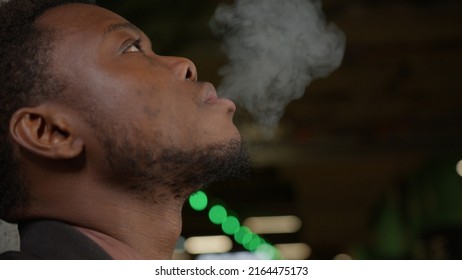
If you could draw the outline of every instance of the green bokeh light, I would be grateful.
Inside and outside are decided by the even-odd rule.
[[[251,230],[247,227],[246,226],[242,226],[235,232],[234,237],[235,241],[239,244],[243,244],[244,242],[245,237],[252,234]]]
[[[257,234],[252,233],[244,236],[242,245],[243,245],[245,249],[250,250],[250,247],[249,246],[252,241],[256,235]]]
[[[244,248],[248,249],[248,245],[252,239],[254,235],[253,233],[248,233],[250,234],[247,234],[243,237],[242,244],[244,247]]]
[[[227,217],[227,212],[225,208],[221,205],[214,205],[209,211],[209,218],[212,223],[219,225],[223,223]]]
[[[224,233],[229,235],[233,235],[236,242],[241,245],[247,250],[262,255],[266,259],[281,259],[281,254],[277,249],[257,234],[253,233],[247,226],[241,226],[239,219],[236,216],[233,211],[228,211],[222,204],[216,204],[209,209],[208,214],[209,219],[213,224],[220,225]],[[207,208],[209,201],[207,194],[201,190],[189,196],[189,202],[192,208],[197,211],[201,211]]]
[[[244,242],[244,247],[248,250],[252,252],[256,251],[256,250],[259,246],[263,244],[264,241],[257,235],[255,234],[253,234],[249,242],[245,243]]]
[[[205,209],[207,206],[208,202],[208,198],[206,194],[202,191],[198,191],[190,196],[189,198],[189,202],[192,208],[197,211],[201,211]]]
[[[232,216],[228,216],[223,222],[222,225],[222,229],[226,234],[231,235],[235,234],[238,230],[240,227],[240,223],[238,219],[236,217]]]

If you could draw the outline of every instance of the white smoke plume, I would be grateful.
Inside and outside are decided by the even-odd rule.
[[[244,106],[253,116],[266,137],[271,138],[288,103],[303,96],[305,89],[313,79],[327,76],[340,65],[345,50],[345,35],[333,24],[327,24],[321,8],[321,3],[317,0],[235,0],[233,5],[222,4],[217,9],[210,23],[211,31],[223,40],[223,47],[229,58],[229,63],[219,70],[223,78],[218,90],[220,95],[233,99],[239,104]]]

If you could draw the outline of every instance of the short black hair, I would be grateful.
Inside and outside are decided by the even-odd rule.
[[[0,2],[0,218],[10,221],[15,221],[21,217],[21,210],[27,206],[27,189],[24,182],[20,162],[15,155],[9,131],[9,124],[12,114],[21,107],[30,106],[46,97],[55,94],[60,83],[49,67],[49,51],[53,37],[53,30],[35,25],[36,19],[49,9],[65,4],[76,3],[83,3],[90,4],[92,1],[78,0],[11,0],[4,2]]]

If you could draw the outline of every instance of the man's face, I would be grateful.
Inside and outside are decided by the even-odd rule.
[[[232,122],[232,117],[235,110],[234,104],[226,100],[209,100],[215,91],[211,84],[195,82],[196,76],[194,65],[188,59],[159,56],[152,52],[149,39],[139,30],[121,17],[107,10],[96,6],[80,4],[71,4],[58,7],[46,12],[39,21],[57,30],[58,41],[53,50],[54,63],[58,73],[63,73],[67,79],[73,80],[72,91],[83,95],[78,97],[96,104],[99,116],[106,118],[108,122],[115,122],[136,128],[146,134],[147,139],[156,140],[153,145],[170,145],[186,148],[190,148],[238,137],[238,132]]]
[[[151,164],[159,160],[158,156],[167,151],[177,150],[184,154],[231,141],[240,143],[240,134],[232,122],[235,106],[230,100],[216,98],[215,90],[211,84],[196,81],[195,67],[188,59],[159,56],[152,52],[149,40],[143,33],[120,16],[97,6],[82,4],[69,4],[49,10],[38,20],[38,24],[53,28],[57,38],[51,53],[52,66],[55,73],[69,83],[64,94],[71,104],[82,104],[86,112],[84,117],[92,123],[89,138],[96,137],[103,146],[117,146],[121,153],[132,153],[131,161],[139,161],[133,155],[143,153],[153,158]],[[92,150],[91,141],[87,140],[87,149]]]

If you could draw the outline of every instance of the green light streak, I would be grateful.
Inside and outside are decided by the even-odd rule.
[[[209,209],[208,216],[210,220],[213,224],[220,225],[224,233],[234,236],[235,241],[249,251],[260,255],[265,259],[281,259],[281,253],[275,247],[268,243],[261,237],[257,234],[253,233],[248,227],[241,225],[238,219],[232,214],[228,215],[229,211],[222,205],[216,204]],[[206,193],[202,191],[198,191],[189,197],[189,203],[192,209],[198,211],[202,211],[206,209],[208,205],[208,197]]]

